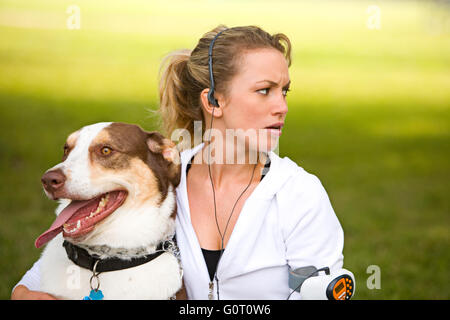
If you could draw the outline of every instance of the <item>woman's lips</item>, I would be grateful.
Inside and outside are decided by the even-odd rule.
[[[276,127],[266,127],[265,129],[269,131],[271,135],[280,136],[281,136],[282,132],[282,126],[278,126]]]
[[[281,136],[282,132],[281,128],[278,129],[270,128],[268,129],[271,135]]]

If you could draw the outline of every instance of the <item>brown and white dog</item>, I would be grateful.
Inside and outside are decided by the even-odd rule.
[[[155,252],[161,243],[172,238],[175,231],[176,199],[175,189],[180,179],[179,154],[173,142],[156,132],[147,132],[135,125],[120,123],[98,123],[81,128],[69,136],[64,147],[64,155],[61,163],[48,170],[41,179],[48,198],[60,201],[55,222],[35,242],[37,248],[48,242],[41,258],[41,290],[64,299],[82,299],[98,287],[106,299],[167,299],[183,295],[182,272],[177,257],[170,251],[164,252],[152,261],[124,269],[99,273],[92,284],[93,271],[74,264],[63,246],[64,241],[85,251],[91,256],[103,260],[114,259],[126,262],[148,256]]]

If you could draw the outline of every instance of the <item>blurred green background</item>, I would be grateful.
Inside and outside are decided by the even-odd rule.
[[[0,0],[0,298],[9,299],[11,289],[42,252],[34,247],[34,239],[52,223],[55,204],[43,195],[40,183],[41,174],[60,160],[66,135],[85,125],[100,121],[119,121],[137,123],[149,130],[157,129],[157,118],[148,111],[157,107],[157,80],[159,64],[165,54],[176,49],[193,48],[204,33],[222,23],[230,27],[240,25],[257,25],[271,33],[282,32],[289,36],[293,44],[293,64],[290,69],[292,84],[288,99],[289,111],[279,150],[281,156],[287,156],[322,180],[345,232],[344,266],[354,272],[357,282],[355,299],[449,299],[449,252],[450,58],[450,7],[447,2],[375,1],[208,1]],[[382,288],[369,290],[367,268],[372,265],[380,266]],[[80,29],[69,29],[67,23],[73,13],[67,9],[76,4],[80,9]]]

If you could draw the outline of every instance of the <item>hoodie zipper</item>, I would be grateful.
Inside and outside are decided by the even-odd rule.
[[[211,281],[209,283],[209,289],[208,298],[209,300],[213,300],[214,298],[213,293],[214,287],[214,283],[215,282]]]

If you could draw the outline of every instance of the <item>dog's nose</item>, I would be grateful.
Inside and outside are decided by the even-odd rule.
[[[49,192],[54,192],[63,187],[65,182],[66,178],[62,171],[58,169],[56,170],[49,171],[44,174],[41,179],[44,189]]]

